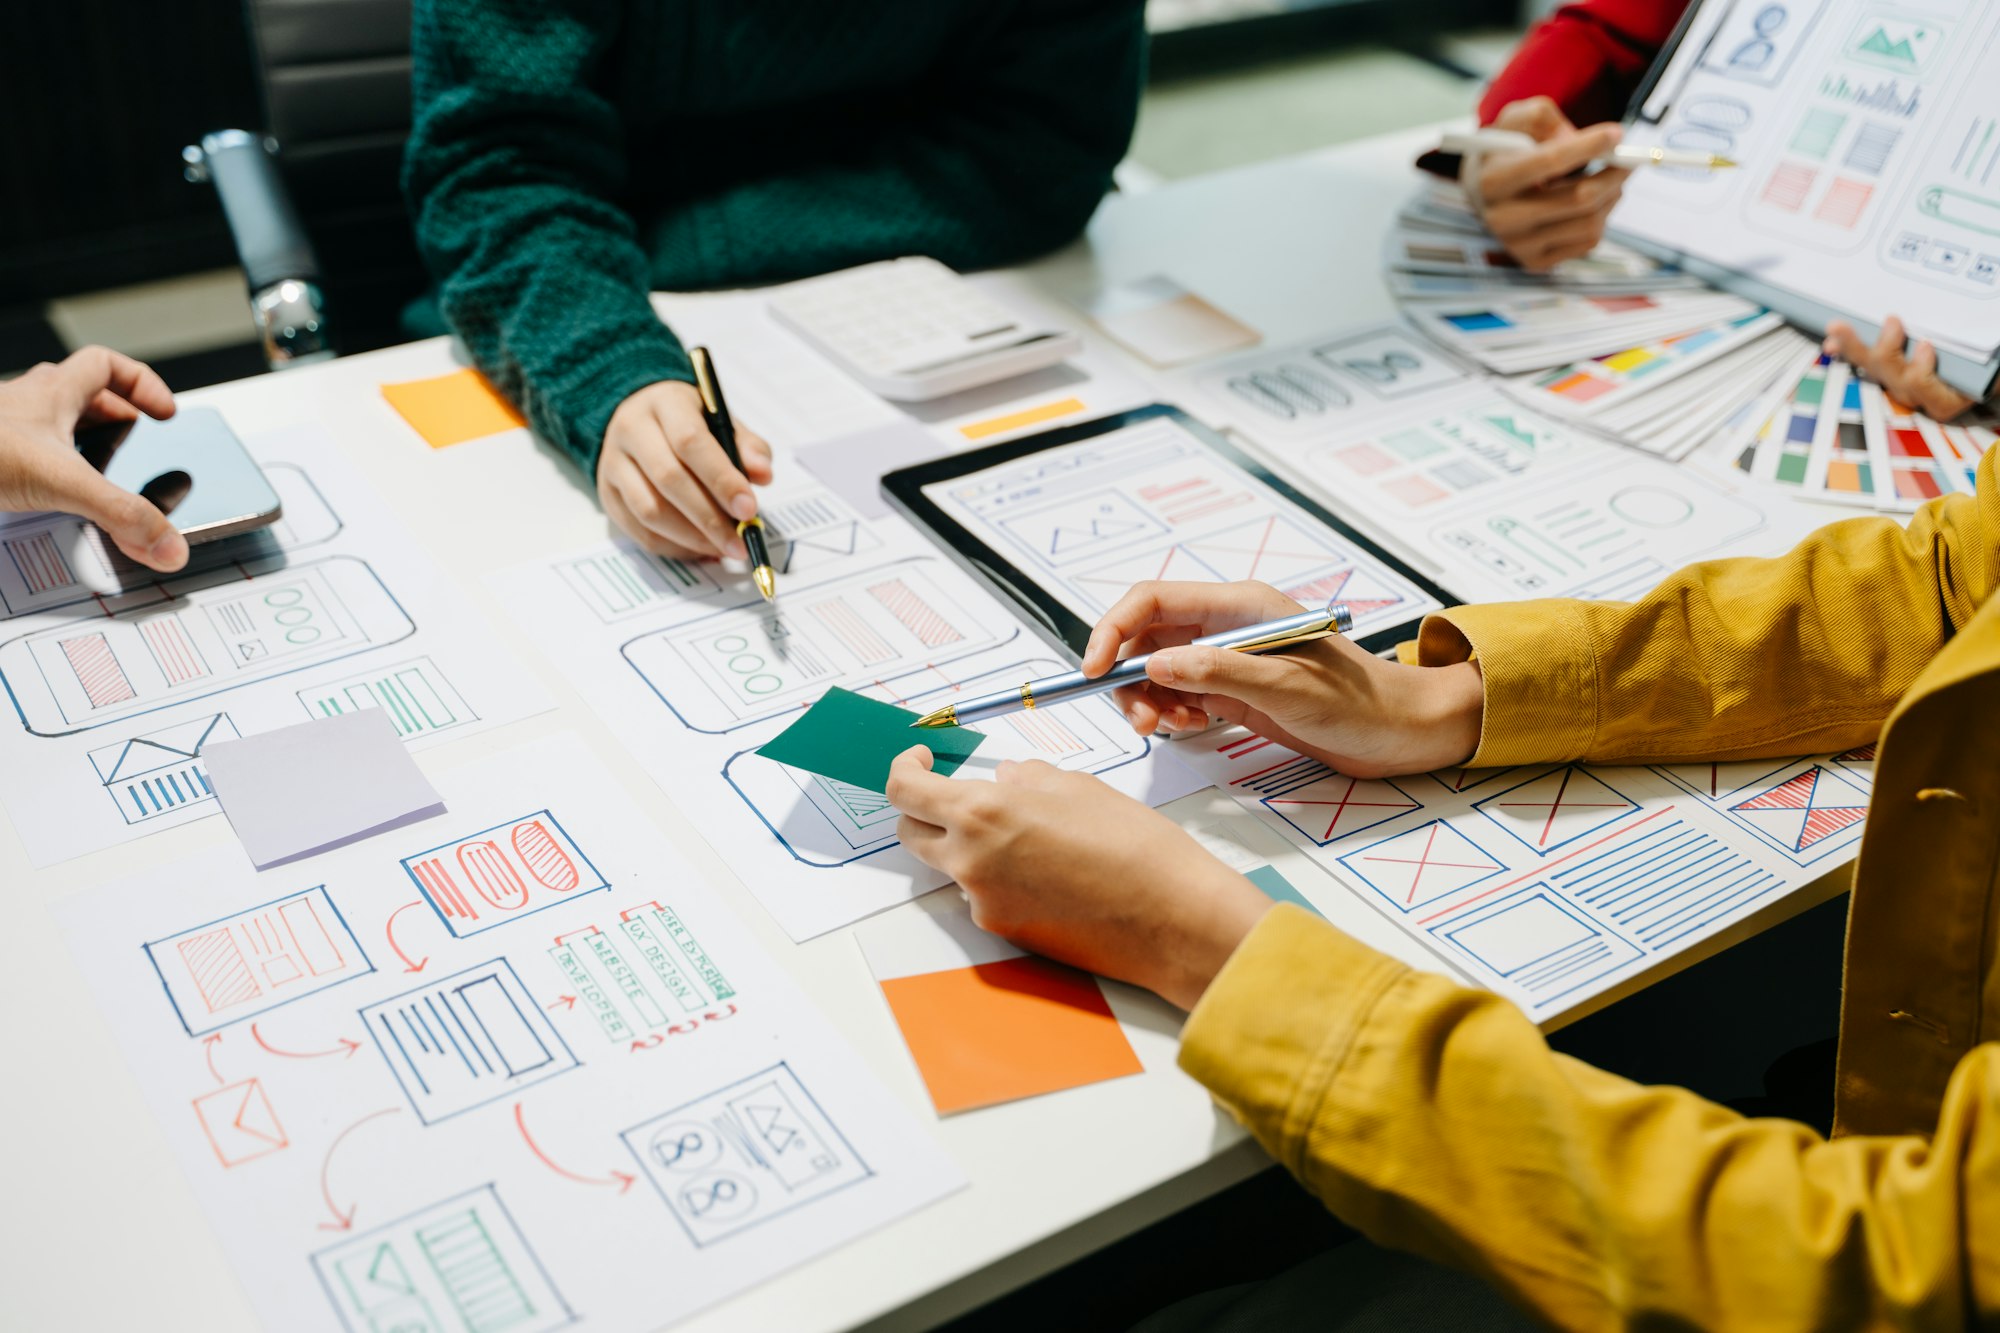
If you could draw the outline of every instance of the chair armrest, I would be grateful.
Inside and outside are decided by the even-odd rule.
[[[198,146],[188,146],[182,154],[188,179],[215,185],[246,278],[267,364],[275,370],[335,355],[321,291],[318,261],[276,166],[272,142],[233,128],[206,135]]]

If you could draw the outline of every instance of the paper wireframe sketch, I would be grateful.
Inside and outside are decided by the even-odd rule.
[[[659,1328],[914,1211],[962,1185],[958,1170],[574,737],[562,734],[441,775],[448,816],[258,875],[231,849],[193,858],[69,899],[61,912],[89,985],[263,1326],[322,1331],[413,1325],[555,1329],[586,1315],[593,1328]]]
[[[46,514],[0,517],[0,680],[9,704],[0,707],[0,796],[34,863],[46,865],[219,812],[205,760],[207,746],[311,719],[379,708],[412,749],[540,711],[548,699],[349,467],[323,429],[300,427],[245,438],[281,498],[285,516],[247,547],[221,541],[196,548],[188,570],[129,587],[78,519]]]
[[[835,685],[919,714],[948,699],[1052,674],[1066,668],[992,592],[930,549],[900,517],[863,521],[832,492],[796,483],[767,490],[765,510],[815,515],[821,527],[801,526],[774,605],[767,605],[736,567],[682,564],[614,543],[494,576],[508,603],[538,625],[538,640],[697,827],[723,851],[745,884],[795,939],[810,938],[935,889],[947,879],[903,850],[895,837],[898,813],[880,792],[787,767],[757,752]],[[1006,758],[1040,758],[1067,769],[1096,773],[1129,794],[1160,804],[1204,785],[1152,738],[1137,737],[1109,700],[1098,698],[996,720],[953,780],[983,780]]]
[[[1994,132],[2000,108],[1992,73],[2000,30],[2000,8],[1961,0],[1922,6],[1841,0],[1788,0],[1769,4],[1702,7],[1644,109],[1649,141],[1729,155],[1744,165],[1728,172],[1647,171],[1635,173],[1613,218],[1613,231],[1669,247],[1829,305],[1868,324],[1899,314],[1915,336],[1937,339],[1983,362],[2000,342],[2000,147]]]
[[[1509,997],[1536,1019],[1553,1016],[1627,980],[1801,888],[1854,851],[1872,786],[1873,748],[1824,758],[1618,768],[1539,764],[1497,769],[1457,769],[1386,779],[1350,779],[1312,758],[1238,728],[1220,728],[1184,744],[1185,759],[1334,877],[1347,892],[1426,948],[1445,967]]]

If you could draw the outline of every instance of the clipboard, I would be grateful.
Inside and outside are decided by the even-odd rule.
[[[1607,232],[1621,243],[1782,315],[1790,324],[1822,337],[1831,321],[1842,320],[1854,326],[1863,339],[1872,343],[1881,333],[1881,326],[1791,288],[1774,285],[1742,271],[1708,261],[1668,244],[1632,234],[1614,225]],[[1692,0],[1634,92],[1627,107],[1624,124],[1656,129],[1666,118],[1681,90],[1668,85],[1666,73],[1685,43],[1696,42],[1705,47],[1719,35],[1732,8],[1749,0]],[[1939,347],[1938,371],[1941,378],[1976,401],[1986,400],[2000,383],[2000,350],[1983,362]]]
[[[1354,639],[1361,646],[1379,654],[1412,637],[1422,616],[1459,600],[1176,406],[1155,404],[891,471],[880,479],[883,497],[949,557],[1014,602],[1053,647],[1078,660],[1097,617],[1131,583],[1207,572],[1206,582],[1262,575],[1301,600],[1352,600],[1340,594],[1359,575],[1371,592]],[[1178,469],[1172,488],[1144,485],[1136,461]],[[1208,490],[1197,490],[1189,479],[1199,474]]]

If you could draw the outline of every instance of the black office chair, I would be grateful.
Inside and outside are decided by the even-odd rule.
[[[243,268],[267,364],[278,369],[400,341],[399,311],[427,285],[398,186],[401,152],[411,124],[410,0],[245,0],[246,23],[264,114],[263,130],[221,129],[183,151],[188,179],[215,185]]]

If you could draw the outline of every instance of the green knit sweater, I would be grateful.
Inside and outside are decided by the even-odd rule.
[[[622,398],[653,381],[691,378],[682,345],[655,317],[646,292],[784,280],[882,258],[926,253],[965,270],[1013,262],[1071,239],[1095,209],[1130,138],[1143,71],[1144,40],[1140,0],[415,0],[414,128],[404,158],[404,188],[443,315],[482,369],[542,433],[592,473],[609,417]]]

